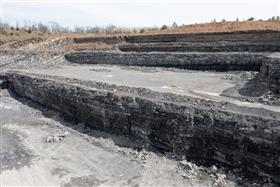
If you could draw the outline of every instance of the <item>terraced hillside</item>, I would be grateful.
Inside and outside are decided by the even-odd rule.
[[[264,31],[226,32],[187,34],[136,35],[99,37],[58,38],[53,40],[39,41],[14,48],[9,43],[0,47],[2,71],[1,82],[13,94],[16,99],[39,104],[42,112],[50,109],[55,110],[55,114],[64,116],[59,127],[64,130],[65,119],[70,120],[69,131],[77,130],[77,123],[81,134],[70,135],[76,142],[81,142],[82,148],[70,140],[61,131],[59,136],[51,136],[50,142],[61,143],[61,152],[37,141],[52,131],[44,123],[38,125],[37,132],[30,125],[25,130],[15,124],[9,125],[11,115],[6,110],[4,129],[10,134],[24,133],[27,138],[33,133],[38,135],[30,139],[32,144],[15,140],[12,145],[30,156],[24,157],[32,167],[24,169],[36,177],[36,170],[44,171],[45,181],[50,178],[50,170],[61,175],[61,179],[56,178],[52,185],[73,185],[90,184],[109,185],[113,184],[124,185],[156,185],[162,179],[162,184],[179,186],[189,184],[207,186],[216,185],[220,186],[265,185],[271,186],[280,184],[280,140],[280,72],[280,32],[268,30]],[[36,146],[47,147],[46,154],[57,159],[68,160],[64,154],[67,146],[73,145],[78,148],[70,154],[75,158],[89,149],[89,154],[80,165],[75,160],[64,162],[56,169],[51,159],[43,157],[44,149],[36,150]],[[23,176],[22,170],[13,167],[9,159],[14,155],[7,155],[5,162],[8,169],[3,171],[4,176],[8,177],[8,171],[19,177]],[[102,138],[104,134],[114,142],[114,146],[106,144],[105,146]],[[93,139],[93,146],[86,143],[79,136],[86,136],[86,138]],[[121,147],[125,146],[116,137],[126,139],[128,150]],[[51,168],[46,169],[42,163],[49,163]],[[37,153],[38,160],[29,161]],[[154,161],[160,163],[156,168]],[[39,120],[35,116],[32,122]],[[167,159],[165,165],[161,159]],[[8,179],[5,184],[12,184]],[[124,172],[129,170],[133,175]],[[136,163],[130,161],[132,157]],[[100,169],[101,165],[107,169]],[[19,168],[25,167],[18,164]],[[154,177],[148,177],[148,173]]]

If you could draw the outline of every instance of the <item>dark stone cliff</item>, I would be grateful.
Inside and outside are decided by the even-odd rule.
[[[122,51],[149,52],[155,51],[162,52],[280,52],[280,42],[195,42],[191,43],[191,42],[180,43],[174,42],[176,43],[121,43],[117,45],[117,48]]]
[[[280,58],[270,58],[272,59],[268,59],[263,62],[260,71],[260,84],[267,88],[271,90],[280,96]]]
[[[70,53],[65,55],[66,59],[73,63],[90,64],[114,64],[121,65],[144,66],[149,66],[170,67],[181,68],[195,70],[204,70],[227,71],[235,70],[252,71],[259,71],[262,61],[266,58],[264,55],[251,53],[185,53],[171,53],[161,52],[143,53],[129,52],[125,53],[117,52],[108,52],[96,51],[94,52],[76,52]]]
[[[248,31],[244,32],[235,32],[207,33],[185,34],[169,34],[147,35],[143,35],[127,36],[125,37],[125,41],[129,43],[144,43],[167,42],[218,42],[222,41],[235,42],[273,42],[280,41],[280,32],[274,31]]]
[[[172,151],[177,154],[184,155],[192,159],[201,159],[218,162],[235,167],[240,167],[250,172],[260,175],[267,175],[272,177],[276,182],[280,183],[280,114],[262,109],[256,109],[239,106],[227,103],[220,103],[171,94],[154,92],[146,89],[134,88],[122,86],[110,85],[98,82],[87,82],[71,79],[65,79],[57,77],[42,77],[33,75],[11,72],[7,74],[11,90],[21,96],[27,97],[37,102],[60,111],[81,121],[86,123],[95,129],[124,134],[142,139],[150,143],[154,146],[163,151]]]

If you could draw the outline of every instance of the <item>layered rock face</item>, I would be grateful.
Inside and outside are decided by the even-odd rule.
[[[250,31],[246,32],[220,33],[208,33],[186,34],[169,34],[147,35],[122,36],[100,37],[91,37],[75,38],[74,41],[76,43],[104,43],[113,45],[118,44],[117,47],[122,51],[127,51],[146,52],[155,51],[178,52],[196,51],[205,52],[242,52],[246,51],[253,52],[269,52],[280,51],[280,32],[274,31]]]
[[[277,94],[279,94],[280,96],[280,59],[278,58],[272,58],[270,59],[266,59],[262,64],[260,71],[260,85],[261,83],[264,87],[268,88]]]
[[[280,42],[224,42],[195,42],[181,43],[175,42],[173,43],[122,43],[117,45],[118,49],[125,52],[129,51],[142,52],[150,52],[154,51],[163,52],[198,52],[196,51],[203,52],[245,52],[243,51],[250,52],[280,52]]]
[[[280,32],[274,31],[249,31],[247,32],[242,32],[220,33],[212,33],[184,34],[170,34],[148,35],[143,35],[129,36],[125,37],[125,41],[129,43],[145,43],[166,42],[219,42],[223,41],[232,42],[267,42],[280,41]]]
[[[122,37],[118,37],[112,36],[114,37],[89,37],[75,38],[74,41],[76,43],[99,43],[112,44],[116,44],[121,42],[125,39]]]
[[[204,70],[227,71],[234,70],[255,71],[259,71],[262,61],[266,58],[264,55],[251,53],[251,54],[246,53],[242,54],[238,53],[167,53],[161,52],[143,53],[129,52],[125,53],[117,52],[108,52],[97,51],[93,52],[76,52],[65,55],[66,59],[70,61],[75,63],[88,64],[113,64],[122,65],[145,66],[172,67],[188,69],[195,70]]]
[[[234,70],[249,71],[260,71],[261,77],[259,81],[262,85],[276,93],[279,93],[279,76],[277,72],[279,70],[278,66],[277,59],[267,57],[264,53],[280,52],[280,32],[274,31],[250,31],[246,32],[220,33],[177,34],[141,35],[130,36],[101,38],[78,38],[76,42],[101,42],[114,44],[120,51],[94,52],[76,52],[68,54],[64,57],[70,61],[76,63],[102,64],[132,65],[137,66],[153,66],[181,68],[195,70],[199,70],[230,71]],[[271,71],[267,73],[268,66]]]
[[[124,134],[144,140],[150,143],[162,151],[172,151],[177,154],[184,155],[191,159],[196,159],[219,162],[234,167],[240,167],[254,173],[271,176],[275,181],[280,182],[280,162],[279,158],[280,146],[280,114],[262,109],[256,109],[234,105],[235,104],[217,102],[167,93],[161,93],[142,88],[137,88],[104,84],[106,83],[85,81],[55,77],[33,75],[13,72],[9,72],[7,75],[10,85],[10,89],[17,94],[31,99],[42,104],[60,111],[66,115],[73,117],[78,120],[86,123],[95,129]]]

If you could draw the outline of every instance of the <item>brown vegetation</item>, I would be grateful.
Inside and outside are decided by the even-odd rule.
[[[253,21],[253,18],[249,18],[250,21],[224,21],[218,22],[214,21],[210,23],[196,24],[178,26],[175,22],[170,27],[165,25],[160,28],[156,27],[148,28],[119,28],[112,25],[105,27],[75,27],[73,30],[59,26],[58,24],[49,26],[41,24],[33,25],[26,25],[22,27],[14,27],[7,24],[2,24],[0,30],[0,45],[7,42],[14,41],[22,41],[31,39],[35,38],[39,38],[43,39],[45,38],[60,37],[68,37],[72,38],[77,37],[86,37],[103,36],[126,35],[135,35],[158,34],[187,33],[200,33],[223,32],[250,31],[260,31],[267,30],[280,31],[280,20],[277,18],[271,19],[264,21]],[[97,46],[98,48],[101,46]]]
[[[279,19],[274,21],[236,21],[205,23],[201,24],[197,24],[185,25],[178,27],[174,28],[170,28],[165,30],[146,32],[147,33],[151,34],[172,33],[200,33],[221,32],[227,32],[248,31],[258,31],[267,30],[280,31],[280,23]]]
[[[110,50],[114,47],[111,45],[110,45],[102,43],[83,43],[79,44],[73,43],[75,44],[71,44],[69,48],[71,49],[69,50],[79,50],[77,51],[82,50]]]
[[[45,38],[52,37],[52,35],[50,34],[39,32],[35,32],[29,33],[28,31],[22,30],[15,30],[7,29],[3,29],[1,30],[0,31],[0,43],[5,43],[13,41],[17,41],[19,42],[28,40],[36,38],[44,39]]]

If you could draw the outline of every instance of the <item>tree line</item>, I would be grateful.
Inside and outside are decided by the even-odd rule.
[[[48,24],[38,23],[32,23],[29,21],[24,21],[20,25],[18,21],[15,25],[11,25],[7,23],[0,22],[0,30],[6,30],[4,29],[14,30],[18,31],[23,30],[29,33],[35,32],[46,33],[83,33],[104,34],[118,34],[143,33],[153,31],[165,30],[170,29],[174,29],[178,27],[177,23],[173,21],[173,24],[169,26],[168,25],[164,25],[160,27],[154,26],[155,27],[135,28],[118,27],[116,26],[111,24],[103,27],[97,26],[74,26],[74,28],[64,27],[55,22],[49,22]],[[280,21],[280,17],[278,16],[274,16],[270,18],[269,17],[268,21]],[[246,20],[249,21],[253,21],[256,19],[252,17],[251,17]],[[218,23],[215,18],[214,20],[210,21],[213,23]],[[227,21],[223,18],[220,22],[222,23]],[[238,17],[235,21],[239,21]]]
[[[49,24],[37,23],[31,23],[27,21],[25,21],[21,24],[18,23],[18,21],[15,25],[11,25],[8,23],[0,23],[0,29],[3,30],[8,30],[25,31],[29,33],[35,32],[46,33],[84,33],[105,34],[120,34],[139,33],[143,33],[149,31],[153,31],[162,30],[170,28],[177,27],[177,25],[174,21],[173,25],[169,26],[164,25],[161,27],[153,26],[155,27],[135,28],[118,27],[116,26],[111,24],[103,27],[99,26],[74,26],[74,28],[64,27],[55,22],[47,23]]]

